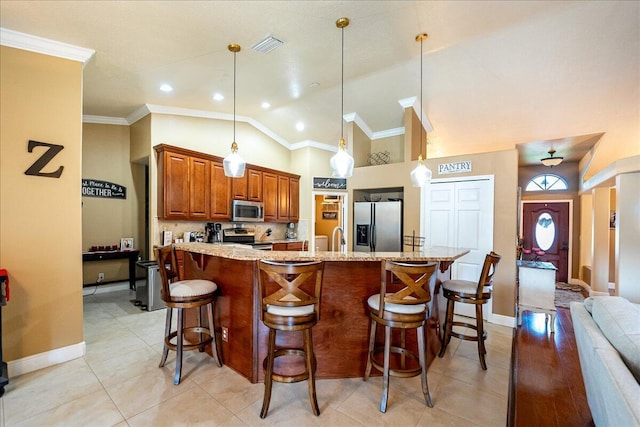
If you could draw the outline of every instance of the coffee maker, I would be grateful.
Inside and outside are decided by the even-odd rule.
[[[221,243],[221,223],[207,223],[205,227],[206,239],[207,243]]]

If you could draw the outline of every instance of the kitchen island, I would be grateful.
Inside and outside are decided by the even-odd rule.
[[[379,252],[375,253],[312,251],[259,251],[240,245],[230,245],[199,243],[176,243],[176,250],[184,252],[184,278],[204,278],[215,281],[221,290],[216,307],[215,320],[219,330],[226,328],[228,341],[222,341],[220,332],[218,338],[224,364],[233,369],[254,383],[264,380],[262,362],[266,354],[268,330],[262,323],[259,315],[260,305],[257,282],[257,260],[290,261],[325,261],[321,303],[320,320],[313,330],[314,350],[317,361],[317,378],[336,378],[363,377],[368,348],[369,320],[366,301],[370,295],[379,293],[382,261],[389,260],[404,262],[439,262],[438,273],[432,278],[431,287],[434,296],[431,306],[431,313],[426,329],[428,364],[440,349],[440,319],[444,319],[445,302],[440,301],[439,284],[450,276],[449,266],[458,258],[466,254],[469,250],[456,248],[432,248],[417,252]],[[300,341],[296,333],[278,336],[277,344],[297,345]],[[415,341],[415,334],[409,333],[407,338],[411,345]],[[188,316],[187,322],[194,320]]]

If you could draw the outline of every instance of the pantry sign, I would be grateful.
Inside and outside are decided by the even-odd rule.
[[[461,173],[465,173],[472,172],[472,161],[463,161],[461,162],[447,163],[438,165],[438,174],[446,174]]]
[[[115,183],[105,181],[90,179],[82,179],[82,197],[92,197],[116,199],[126,199],[126,187]]]

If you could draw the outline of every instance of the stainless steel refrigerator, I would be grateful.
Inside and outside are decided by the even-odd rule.
[[[385,202],[354,202],[354,237],[353,239],[355,252],[401,252],[402,248],[403,216],[402,201],[389,201]]]

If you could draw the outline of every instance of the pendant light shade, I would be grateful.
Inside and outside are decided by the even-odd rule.
[[[559,156],[558,157],[554,157],[556,151],[552,147],[552,149],[548,151],[549,156],[541,159],[542,164],[549,167],[557,166],[558,165],[563,161],[563,157]]]
[[[413,187],[424,187],[430,183],[432,176],[432,172],[424,164],[422,154],[420,154],[418,158],[418,164],[414,170],[410,174]],[[422,142],[426,139],[426,135],[424,133],[424,124],[422,123],[423,117],[423,41],[429,36],[425,33],[421,33],[414,39],[420,42],[421,47],[420,66],[420,110],[421,142],[420,146],[422,147]],[[425,145],[425,158],[426,156],[426,143]]]
[[[337,152],[330,160],[330,165],[332,172],[332,177],[346,178],[352,176],[354,164],[354,159],[349,154],[346,150],[346,145],[344,139],[340,138],[339,147]]]
[[[432,177],[432,171],[425,166],[421,155],[419,155],[417,167],[410,174],[413,187],[421,187],[429,183]]]
[[[346,143],[344,139],[344,28],[349,25],[349,18],[343,17],[336,20],[336,26],[341,29],[342,33],[341,64],[341,115],[340,119],[341,125],[341,137],[340,139],[337,153],[330,159],[330,165],[333,177],[344,178],[351,177],[353,173],[354,161],[353,157],[346,151]]]
[[[233,141],[231,145],[231,153],[223,159],[223,164],[225,176],[236,178],[243,177],[245,172],[246,163],[238,153],[238,146],[236,142],[236,55],[241,49],[240,45],[236,44],[231,44],[227,47],[234,55],[233,106],[234,104],[233,117]]]

